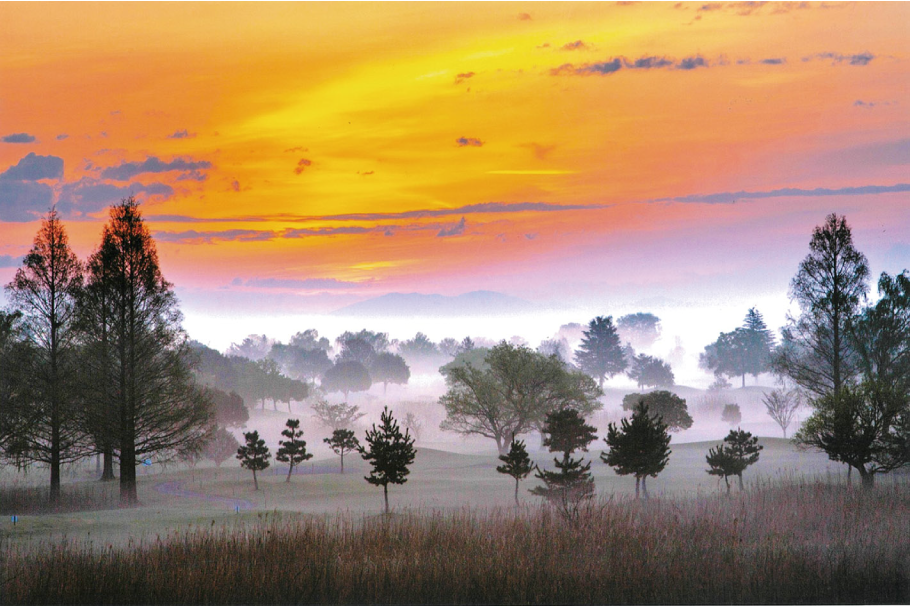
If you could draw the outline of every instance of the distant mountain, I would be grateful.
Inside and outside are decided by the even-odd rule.
[[[435,294],[403,293],[391,293],[343,307],[330,314],[338,316],[485,316],[531,312],[537,309],[535,305],[518,298],[491,291],[476,291],[454,296],[446,296]]]

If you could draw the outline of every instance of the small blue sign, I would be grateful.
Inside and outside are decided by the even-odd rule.
[[[142,462],[144,466],[151,466],[152,464],[152,463],[151,459],[147,459]]]
[[[17,515],[12,515],[11,518],[12,523],[15,525],[18,521],[19,520]]]
[[[235,513],[238,513],[239,515],[240,509],[239,505],[235,505]]]

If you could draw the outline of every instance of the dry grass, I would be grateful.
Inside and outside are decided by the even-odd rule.
[[[15,515],[54,514],[62,513],[91,511],[117,508],[119,484],[113,482],[104,483],[67,484],[63,486],[57,503],[50,502],[50,489],[46,487],[3,487],[0,491],[0,516]]]
[[[405,513],[382,517],[268,515],[244,525],[192,531],[130,549],[93,553],[81,548],[59,546],[43,554],[19,554],[4,548],[0,596],[5,604],[285,604],[289,603],[372,604],[615,604],[906,603],[910,598],[910,489],[904,482],[867,492],[819,483],[775,483],[727,498],[717,495],[639,503],[628,500],[598,501],[572,526],[545,509]]]

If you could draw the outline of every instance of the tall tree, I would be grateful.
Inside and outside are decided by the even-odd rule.
[[[661,332],[660,319],[653,314],[641,312],[622,316],[618,319],[616,324],[618,332],[624,341],[631,343],[636,348],[649,348],[660,336]]]
[[[154,454],[159,458],[167,458],[202,446],[211,421],[211,403],[195,382],[187,361],[190,359],[188,342],[180,325],[181,317],[171,285],[161,274],[155,244],[134,199],[130,198],[111,208],[109,221],[103,231],[101,244],[93,256],[94,266],[105,268],[103,276],[97,277],[98,287],[106,291],[104,301],[109,310],[102,318],[109,325],[103,330],[97,329],[90,334],[96,346],[100,335],[105,335],[110,363],[98,380],[109,382],[114,407],[104,409],[105,421],[100,427],[119,453],[120,471],[120,500],[122,505],[131,506],[137,503],[136,465],[143,456]]]
[[[548,413],[543,429],[547,436],[543,442],[550,452],[562,453],[562,458],[553,458],[556,471],[538,470],[535,476],[543,482],[545,486],[532,488],[531,492],[544,498],[558,509],[562,516],[569,520],[573,520],[578,516],[580,507],[583,501],[593,496],[594,484],[593,477],[590,472],[591,462],[586,462],[581,458],[573,458],[572,454],[577,450],[587,451],[588,445],[596,439],[596,428],[587,424],[576,409],[566,408]]]
[[[603,462],[612,467],[620,475],[634,475],[636,480],[635,496],[638,500],[640,486],[645,497],[648,497],[646,482],[648,476],[656,477],[667,465],[671,451],[669,447],[671,438],[666,426],[659,416],[651,416],[647,404],[641,403],[634,410],[631,420],[623,417],[620,428],[610,422],[605,440],[609,448],[609,452],[602,452],[600,456]]]
[[[410,378],[410,369],[402,356],[388,352],[381,352],[375,356],[369,368],[369,372],[373,382],[383,384],[383,394],[385,394],[388,382],[400,385],[407,384]]]
[[[769,370],[773,350],[775,346],[775,339],[773,334],[767,327],[762,315],[756,308],[752,307],[747,312],[742,327],[746,332],[746,336],[748,343],[749,373],[757,379],[758,374]]]
[[[763,446],[758,443],[758,438],[743,430],[738,429],[729,431],[722,444],[710,449],[706,459],[709,466],[707,472],[711,475],[722,476],[725,482],[728,494],[730,490],[729,476],[738,476],[740,490],[744,489],[742,474],[746,468],[758,461]]]
[[[313,454],[307,452],[306,447],[306,441],[302,440],[303,432],[300,428],[300,423],[299,419],[288,419],[286,423],[286,428],[280,433],[288,440],[279,440],[279,448],[276,454],[276,461],[290,464],[286,482],[289,482],[293,473],[294,467],[303,462],[312,458]]]
[[[241,466],[253,472],[255,491],[259,489],[258,484],[257,471],[262,471],[266,469],[270,466],[271,453],[264,440],[259,437],[258,431],[244,432],[245,444],[237,449],[236,458],[241,461]]]
[[[510,444],[509,452],[499,456],[499,460],[504,464],[495,468],[498,473],[509,475],[514,478],[515,482],[514,496],[516,507],[519,507],[518,492],[520,481],[528,476],[534,470],[534,465],[529,456],[523,441],[513,439]]]
[[[675,381],[675,377],[669,364],[662,360],[656,357],[644,354],[634,356],[631,367],[628,372],[629,377],[637,382],[640,389],[651,386],[658,387],[671,387]]]
[[[604,380],[624,371],[627,365],[616,329],[613,324],[611,316],[604,317],[598,316],[590,321],[578,350],[574,354],[579,368],[593,377],[602,389]]]
[[[868,292],[869,269],[866,257],[854,247],[851,231],[844,217],[830,213],[823,225],[815,228],[810,243],[810,252],[802,262],[790,286],[790,296],[801,307],[798,319],[790,317],[783,331],[782,342],[773,360],[775,371],[792,379],[797,385],[818,397],[831,392],[837,395],[857,372],[858,363],[847,338],[857,313]]]
[[[444,406],[447,415],[440,428],[451,430],[465,435],[476,434],[495,440],[500,454],[505,453],[509,441],[516,436],[542,426],[548,412],[566,408],[578,409],[583,415],[588,415],[603,406],[596,399],[603,393],[588,375],[567,369],[564,363],[554,356],[547,357],[528,348],[501,342],[487,353],[483,365],[478,368],[469,362],[458,364],[458,358],[444,368],[448,390],[438,401]]]
[[[61,464],[82,457],[85,453],[84,440],[78,406],[74,397],[76,382],[76,303],[82,284],[82,266],[70,248],[65,230],[56,209],[51,209],[43,219],[30,251],[6,288],[13,305],[21,311],[24,334],[31,344],[33,353],[25,370],[33,399],[19,420],[19,457],[25,460],[46,463],[50,468],[50,497],[55,502],[59,499]]]
[[[336,454],[340,456],[340,473],[344,474],[344,454],[357,451],[360,446],[358,439],[356,438],[353,430],[340,428],[334,430],[331,437],[323,439]]]
[[[385,514],[389,513],[388,484],[402,484],[406,482],[410,466],[415,458],[414,440],[407,431],[402,435],[398,424],[386,406],[381,416],[381,423],[378,429],[374,423],[372,429],[367,431],[365,439],[370,448],[359,447],[359,451],[364,460],[369,461],[373,468],[369,476],[364,477],[370,484],[383,487],[384,496]]]

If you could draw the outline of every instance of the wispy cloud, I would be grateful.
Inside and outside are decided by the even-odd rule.
[[[107,168],[102,171],[101,178],[119,181],[126,181],[143,173],[161,173],[173,171],[182,171],[205,170],[210,169],[213,165],[208,161],[197,161],[181,158],[177,158],[169,162],[165,162],[156,157],[152,156],[141,162],[124,162],[117,166]]]
[[[834,64],[846,63],[855,66],[866,66],[877,57],[870,52],[866,52],[855,54],[844,54],[832,52],[823,52],[803,57],[802,61],[807,62],[815,60],[829,60]]]
[[[36,137],[30,134],[26,133],[16,133],[7,135],[0,138],[0,142],[9,143],[19,144],[26,143],[31,143],[36,141]]]
[[[484,142],[477,138],[461,137],[456,140],[456,144],[461,147],[469,146],[480,147],[484,145]]]
[[[272,231],[235,229],[220,231],[201,231],[191,230],[180,232],[156,231],[154,235],[156,239],[162,242],[190,244],[211,244],[217,241],[264,241],[271,240],[277,237],[279,233]]]
[[[459,222],[451,226],[440,229],[436,237],[447,237],[463,235],[466,228],[466,218],[462,217]]]
[[[454,83],[456,85],[475,76],[475,72],[471,71],[472,72],[466,72],[457,74]]]
[[[564,44],[560,49],[564,51],[583,50],[589,50],[590,46],[580,39],[575,41]]]
[[[738,201],[782,197],[806,197],[839,196],[870,195],[900,192],[910,192],[910,184],[897,184],[888,186],[872,185],[855,187],[802,189],[798,188],[783,188],[765,191],[745,191],[690,195],[679,197],[656,199],[650,202],[657,202],[699,203],[710,204],[732,204]]]
[[[712,64],[701,55],[695,55],[678,60],[661,56],[643,56],[637,59],[630,59],[624,56],[613,57],[604,61],[599,62],[576,65],[570,63],[564,64],[550,70],[550,75],[609,75],[624,70],[641,70],[664,69],[691,70],[701,67],[708,67]]]
[[[166,137],[169,139],[178,139],[195,138],[197,133],[191,133],[186,129],[181,129],[183,130],[178,130],[171,134]]]
[[[298,162],[294,170],[294,174],[300,175],[308,167],[312,166],[312,161],[305,158],[301,158]]]

